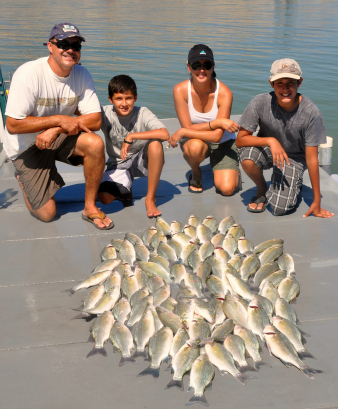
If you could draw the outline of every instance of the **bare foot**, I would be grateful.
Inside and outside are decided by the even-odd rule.
[[[146,208],[147,212],[147,216],[150,218],[153,217],[157,217],[162,215],[161,211],[156,207],[156,203],[155,199],[150,199],[146,198],[145,203]]]
[[[202,192],[203,191],[202,182],[202,173],[200,169],[200,167],[197,172],[192,172],[192,173],[189,178],[189,186],[190,190],[198,192]],[[192,181],[194,181],[193,183],[192,185]],[[196,185],[197,183],[197,187]]]

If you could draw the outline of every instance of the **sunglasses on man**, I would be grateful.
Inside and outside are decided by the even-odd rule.
[[[206,61],[202,63],[198,61],[191,64],[190,65],[193,70],[201,70],[199,69],[209,70],[213,67],[213,63],[210,61]]]
[[[50,41],[50,43],[57,46],[57,48],[61,49],[65,51],[71,49],[76,52],[81,50],[82,45],[81,42],[75,42],[71,43],[67,41],[60,41],[56,42]]]

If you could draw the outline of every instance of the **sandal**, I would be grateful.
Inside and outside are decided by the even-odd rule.
[[[113,221],[107,226],[103,227],[99,227],[94,221],[95,219],[99,219],[102,221],[105,219],[106,215],[104,212],[100,211],[99,213],[95,213],[87,215],[82,214],[82,219],[89,222],[94,225],[97,229],[102,230],[108,230],[114,227],[114,225]]]
[[[268,204],[265,196],[257,197],[255,196],[250,199],[250,203],[248,204],[247,209],[250,212],[257,213],[261,213],[265,211]],[[252,208],[251,209],[250,204],[256,204],[256,208]],[[261,209],[258,209],[258,205],[260,204],[263,203],[263,205]]]
[[[192,179],[192,175],[190,175],[189,178],[189,185],[188,190],[189,192],[199,194],[203,192],[203,190],[197,191],[190,188],[192,187],[202,189],[203,189],[202,181],[196,181]]]

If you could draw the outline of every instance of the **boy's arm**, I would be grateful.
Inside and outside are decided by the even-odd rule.
[[[256,147],[262,147],[269,146],[272,154],[273,160],[273,164],[282,169],[284,168],[284,160],[289,166],[290,164],[287,154],[279,142],[273,137],[258,137],[253,135],[253,133],[247,130],[242,127],[240,127],[236,140],[236,144],[238,148],[255,146]]]
[[[140,132],[130,133],[126,136],[125,141],[127,142],[124,142],[121,148],[121,153],[120,155],[123,160],[125,160],[129,152],[130,146],[134,140],[148,140],[157,139],[162,141],[166,141],[169,140],[169,133],[166,128],[158,128],[160,129],[148,130],[150,131]]]
[[[321,197],[320,190],[319,173],[318,150],[318,146],[306,146],[305,149],[306,161],[311,182],[313,190],[313,197],[314,195],[313,201],[309,209],[302,217],[306,217],[312,214],[317,217],[329,218],[335,215],[334,214],[320,207]]]

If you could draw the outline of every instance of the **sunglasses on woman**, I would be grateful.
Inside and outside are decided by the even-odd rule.
[[[210,61],[206,61],[202,63],[198,61],[191,64],[190,65],[193,70],[201,70],[199,69],[209,70],[213,67],[213,63]]]
[[[60,41],[56,42],[50,41],[51,44],[58,46],[56,47],[65,51],[71,49],[76,52],[81,50],[82,45],[81,42],[75,42],[71,43],[67,41]]]

